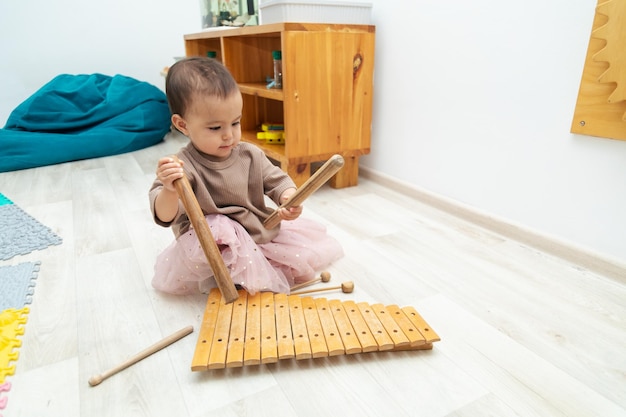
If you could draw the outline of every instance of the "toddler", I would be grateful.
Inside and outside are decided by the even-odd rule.
[[[279,206],[296,191],[295,184],[287,174],[273,164],[259,148],[249,143],[241,142],[242,96],[234,79],[225,66],[215,59],[196,57],[179,60],[169,69],[166,81],[166,93],[171,113],[171,121],[174,127],[189,138],[189,143],[176,154],[182,165],[167,155],[158,161],[155,180],[149,191],[150,205],[155,223],[165,227],[171,227],[176,239],[157,258],[152,285],[159,290],[176,294],[206,292],[216,286],[212,271],[174,186],[174,181],[183,177],[183,170],[191,185],[234,283],[244,288],[252,294],[262,290],[288,294],[291,286],[314,278],[315,272],[324,268],[344,254],[338,242],[327,234],[325,228],[316,222],[301,217],[302,206],[279,210],[279,216],[283,221],[275,228],[267,230],[262,223],[275,209],[266,206],[266,196]]]

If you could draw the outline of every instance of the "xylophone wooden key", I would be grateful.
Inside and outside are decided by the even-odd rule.
[[[214,323],[216,322],[220,303],[222,296],[220,291],[213,291],[209,294],[202,322],[199,331],[198,340],[192,361],[191,367],[192,371],[200,371],[209,369],[207,360],[209,356],[215,330]]]
[[[389,311],[381,304],[373,304],[370,308],[376,316],[388,334],[392,342],[394,348],[405,347],[410,346],[410,341],[408,337]]]
[[[298,296],[287,296],[288,300],[292,331],[293,333],[293,341],[296,359],[299,360],[304,359],[308,359],[312,357],[311,347],[304,315],[302,308],[302,298]]]
[[[378,346],[378,351],[391,350],[394,346],[393,342],[383,325],[379,320],[369,304],[364,302],[356,304],[356,305],[360,312]]]
[[[228,348],[228,344],[231,322],[233,307],[233,303],[225,304],[224,298],[221,298],[218,312],[215,324],[215,331],[214,333],[207,365],[208,365],[208,369],[218,369],[226,367],[225,366]]]
[[[255,295],[249,295],[247,302],[247,311],[245,325],[245,348],[243,362],[244,366],[261,364],[261,293],[257,292]]]
[[[329,303],[333,317],[337,325],[345,350],[346,354],[354,354],[363,352],[363,349],[357,335],[357,331],[353,326],[343,305],[339,300],[330,300]]]
[[[275,294],[274,299],[276,326],[276,331],[278,354],[278,360],[295,358],[292,328],[291,324],[289,304],[287,300],[287,295],[283,294]]]
[[[371,352],[379,350],[376,340],[369,329],[367,323],[361,314],[358,307],[354,301],[349,300],[342,303],[345,309],[347,315],[353,327],[362,349],[362,352]]]
[[[319,315],[319,318],[323,331],[327,347],[328,355],[333,356],[342,355],[346,353],[346,350],[342,341],[341,335],[334,318],[328,301],[324,298],[313,299]]]
[[[433,342],[440,341],[440,339],[436,332],[431,329],[430,327],[418,312],[412,307],[408,306],[401,309],[409,319],[416,327],[420,333],[425,337],[426,344],[432,344]]]
[[[415,325],[411,322],[404,312],[396,305],[390,305],[386,307],[387,310],[402,330],[404,334],[409,340],[409,347],[415,347],[426,344],[426,339],[422,335]]]
[[[274,363],[278,361],[278,354],[276,326],[277,317],[275,311],[274,294],[270,292],[261,293],[261,363],[263,364]]]
[[[227,347],[227,353],[225,365],[227,367],[239,367],[243,366],[244,355],[247,318],[247,307],[248,295],[245,290],[238,290],[239,298],[233,303]]]
[[[329,356],[329,350],[325,338],[321,322],[314,299],[310,297],[302,297],[302,307],[306,324],[312,357],[315,358]]]

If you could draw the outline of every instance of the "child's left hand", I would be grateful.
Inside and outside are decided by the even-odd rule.
[[[282,208],[277,212],[282,220],[294,220],[298,218],[301,214],[303,210],[303,205],[298,205],[300,206],[296,206],[289,208]],[[291,188],[284,191],[280,198],[281,204],[289,200],[291,196],[295,193],[296,189],[295,188]]]

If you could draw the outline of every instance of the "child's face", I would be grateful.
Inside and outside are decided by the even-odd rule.
[[[241,95],[238,91],[223,99],[213,96],[195,96],[184,118],[177,114],[171,117],[173,124],[184,134],[189,137],[194,146],[202,152],[220,158],[228,158],[233,148],[239,144],[241,137],[241,128],[240,124],[243,103]]]

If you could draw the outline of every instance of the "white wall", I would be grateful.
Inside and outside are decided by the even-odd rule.
[[[55,76],[62,73],[78,74],[101,73],[108,75],[122,74],[149,82],[164,90],[164,81],[159,73],[163,67],[173,63],[173,57],[184,55],[183,34],[201,30],[199,0],[110,0],[105,2],[90,0],[21,0],[17,1],[0,1],[0,126],[3,126],[11,111],[22,101]]]
[[[596,0],[445,0],[373,0],[373,22],[377,27],[375,94],[372,153],[361,160],[364,166],[510,221],[626,262],[626,142],[569,134],[569,129],[578,91]],[[184,55],[183,34],[201,29],[198,0],[113,0],[106,2],[79,0],[25,0],[0,2],[0,126],[16,106],[58,73],[118,73],[144,80],[163,88],[160,68],[173,62],[171,57]]]
[[[626,142],[569,134],[597,0],[527,0],[523,1],[469,0],[373,0],[373,22],[377,27],[376,62],[372,152],[362,159],[362,165],[499,217],[626,263]]]

